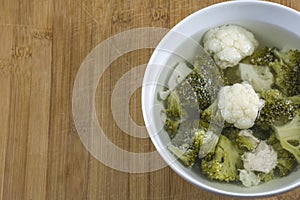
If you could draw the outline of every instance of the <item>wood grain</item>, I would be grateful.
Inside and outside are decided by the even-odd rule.
[[[72,114],[72,92],[77,73],[82,62],[97,45],[106,39],[124,31],[142,27],[156,27],[171,28],[186,16],[204,7],[220,2],[222,0],[208,0],[204,1],[194,0],[135,0],[109,0],[86,0],[82,1],[74,0],[0,0],[0,98],[0,199],[6,200],[77,199],[207,199],[229,200],[234,198],[217,195],[198,188],[185,181],[168,167],[156,171],[139,174],[133,174],[119,171],[111,168],[98,161],[86,150],[77,133]],[[98,83],[96,95],[96,109],[99,122],[107,136],[115,145],[127,151],[140,153],[156,151],[149,138],[144,139],[133,137],[122,131],[115,122],[110,108],[112,91],[120,78],[135,67],[147,63],[154,49],[141,49],[123,55],[113,62],[105,72]],[[144,125],[141,110],[141,89],[137,89],[130,99],[130,116],[140,126]],[[299,188],[280,195],[263,199],[275,200],[290,199],[300,199],[300,189]],[[275,2],[300,10],[300,0],[275,0]]]

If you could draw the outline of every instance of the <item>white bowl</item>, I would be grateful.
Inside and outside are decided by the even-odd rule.
[[[142,92],[142,105],[143,115],[147,129],[154,145],[162,157],[175,172],[191,183],[204,189],[221,194],[236,196],[253,196],[264,196],[278,194],[300,186],[300,170],[296,171],[285,177],[276,179],[266,183],[261,184],[257,187],[247,188],[231,183],[223,183],[210,180],[199,173],[200,169],[196,166],[192,168],[187,168],[177,161],[175,157],[166,149],[166,145],[170,142],[170,138],[163,128],[163,122],[161,114],[162,104],[157,98],[158,92],[162,91],[170,74],[170,68],[177,62],[184,59],[189,59],[194,57],[200,40],[202,36],[208,29],[224,24],[232,23],[242,25],[254,33],[257,39],[267,45],[282,47],[296,48],[300,49],[300,13],[290,8],[274,3],[262,1],[232,1],[216,4],[200,10],[184,19],[173,28],[162,40],[155,50],[148,64],[144,77]]]

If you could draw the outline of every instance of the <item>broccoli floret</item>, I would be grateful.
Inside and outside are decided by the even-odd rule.
[[[267,182],[272,180],[276,177],[275,176],[274,170],[271,170],[269,173],[257,172],[257,174],[259,177],[261,182]]]
[[[197,120],[186,120],[181,122],[178,129],[176,133],[176,135],[170,135],[171,139],[171,143],[176,146],[181,146],[185,144],[191,145],[192,143],[192,139],[194,136],[195,132],[198,128],[199,121]]]
[[[289,97],[288,98],[293,104],[295,108],[300,108],[300,94],[298,95],[297,95]]]
[[[288,51],[279,51],[276,49],[274,49],[274,55],[279,59],[289,66],[292,67],[299,64],[300,62],[300,51],[299,51],[296,49],[291,49]]]
[[[169,133],[171,137],[174,137],[176,134],[184,116],[183,112],[184,113],[185,112],[180,102],[180,100],[177,92],[176,91],[172,91],[169,95],[166,100],[166,118],[164,126],[165,130]]]
[[[189,111],[202,111],[211,105],[213,101],[216,97],[218,88],[222,83],[222,78],[220,81],[220,72],[218,68],[213,66],[211,62],[212,61],[208,59],[207,55],[203,56],[204,55],[199,55],[196,59],[193,66],[193,70],[187,76],[184,81],[181,82],[176,89],[178,92],[181,102],[187,107]],[[199,119],[199,114],[195,116]]]
[[[280,177],[288,175],[288,174],[294,170],[297,165],[297,162],[294,156],[288,151],[283,148],[282,147],[279,140],[276,138],[276,134],[273,134],[268,138],[267,143],[273,147],[273,148],[277,153],[277,164],[275,169],[275,173]]]
[[[174,91],[169,94],[169,95],[166,102],[166,109],[167,117],[171,118],[172,119],[179,119],[181,118],[183,113],[183,109],[181,105],[180,99],[177,92],[175,91]]]
[[[194,137],[192,139],[192,145],[194,150],[195,148],[196,152],[199,152],[199,148],[200,150],[201,145],[203,145],[205,134],[206,136],[206,132],[202,129],[198,129],[195,133]]]
[[[209,127],[210,123],[212,119],[212,115],[215,109],[217,109],[217,101],[214,101],[210,106],[201,112],[200,116],[199,125],[205,129],[207,130]]]
[[[168,146],[168,150],[176,156],[179,160],[181,162],[186,166],[188,167],[192,165],[193,165],[194,162],[197,155],[198,154],[194,151],[195,150],[191,148],[190,149],[188,145],[184,145],[180,147],[177,147],[171,144],[171,145]]]
[[[211,122],[212,120],[216,122],[216,121],[220,122],[224,125],[225,129],[227,126],[228,128],[235,127],[231,124],[226,122],[225,123],[221,115],[216,115],[219,114],[217,110],[218,108],[218,103],[216,99],[210,106],[200,113],[200,115],[199,126],[207,130],[211,124]],[[214,117],[214,119],[211,118]],[[214,113],[216,114],[213,114]]]
[[[300,94],[300,52],[297,50],[290,50],[286,52],[285,52],[274,50],[275,57],[276,55],[278,59],[278,60],[273,62],[269,64],[270,68],[271,66],[275,72],[275,85],[287,96],[293,96],[299,94]]]
[[[224,75],[215,64],[213,60],[210,56],[208,56],[202,52],[196,58],[194,65],[193,70],[187,77],[183,83],[179,86],[178,91],[180,91],[180,97],[189,104],[193,103],[197,103],[199,107],[200,111],[202,111],[209,107],[217,97],[218,91],[223,85],[226,80]]]
[[[253,54],[252,55],[245,58],[242,62],[243,63],[244,63],[261,66],[269,66],[270,61],[271,62],[273,62],[277,59],[275,55],[274,54],[274,48],[264,47],[263,48],[255,50]]]
[[[242,62],[243,63],[262,66],[268,66],[272,68],[275,73],[274,80],[276,87],[282,91],[285,95],[290,96],[296,95],[300,93],[300,51],[297,50],[281,51],[275,48],[264,47],[264,48],[256,50],[252,55],[244,59]]]
[[[186,143],[185,143],[180,146],[175,146],[174,144],[170,144],[168,147],[169,151],[175,155],[179,160],[181,162],[186,166],[188,167],[193,165],[198,154],[200,147],[203,143],[203,137],[205,137],[205,131],[200,129],[194,131],[194,135],[190,141],[190,144]]]
[[[203,75],[195,71],[192,71],[181,84],[180,84],[176,90],[177,90],[180,98],[180,101],[187,107],[190,112],[203,110],[207,108],[211,103],[212,100],[210,91],[208,87],[207,86],[207,82]]]
[[[289,174],[294,170],[297,165],[297,162],[295,158],[291,156],[291,157],[282,158],[278,158],[277,163],[278,161],[276,168],[277,173],[280,177],[285,176]]]
[[[177,135],[180,130],[178,129],[183,129],[182,123],[187,120],[198,120],[198,125],[199,125],[199,121],[202,111],[208,108],[217,97],[218,92],[219,88],[223,85],[223,80],[220,74],[221,74],[218,68],[213,65],[213,61],[210,57],[204,56],[200,54],[196,59],[193,69],[185,78],[185,79],[176,86],[175,91],[171,93],[169,98],[167,99],[166,106],[167,118],[165,126],[165,130],[166,130],[172,134],[169,134],[173,137],[172,135]],[[213,150],[218,140],[219,129],[219,124],[223,124],[223,121],[218,120],[214,117],[210,117],[213,119],[207,119],[207,126],[200,126],[202,128],[207,128],[204,130],[211,130],[207,135],[206,133],[204,149],[201,148],[201,152],[205,154]],[[174,106],[168,106],[168,104],[176,105]],[[210,116],[215,116],[215,114],[210,114]],[[216,108],[211,111],[215,112]],[[217,125],[211,125],[212,123]]]
[[[291,121],[281,126],[274,126],[276,137],[280,142],[281,146],[286,150],[293,154],[299,164],[300,162],[300,117],[298,113]]]
[[[226,182],[239,180],[239,173],[238,169],[242,168],[243,163],[239,154],[238,150],[233,141],[230,140],[226,137],[222,135],[221,134],[218,143],[212,156],[208,156],[204,157],[201,161],[201,166],[202,172],[210,178],[222,181],[226,181]]]
[[[236,142],[239,148],[243,150],[250,151],[254,150],[258,145],[260,141],[259,139],[254,136],[253,135],[251,130],[247,129],[245,130],[241,130],[238,134],[236,140]]]
[[[174,137],[177,133],[178,130],[181,123],[181,120],[173,120],[169,118],[166,118],[166,120],[164,126],[165,130],[170,134],[170,137]]]
[[[262,99],[266,100],[263,107],[260,111],[259,118],[258,116],[257,122],[262,124],[269,125],[278,125],[283,124],[290,120],[293,116],[294,110],[294,108],[291,101],[282,95],[279,90],[275,89],[270,89],[272,90],[267,90],[260,93]]]

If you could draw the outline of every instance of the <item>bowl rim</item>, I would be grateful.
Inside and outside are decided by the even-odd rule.
[[[168,156],[158,149],[161,149],[160,145],[160,141],[158,141],[152,131],[151,131],[149,115],[147,112],[147,106],[149,95],[149,91],[147,91],[144,86],[148,83],[154,81],[153,76],[153,71],[150,70],[149,66],[160,53],[157,49],[159,49],[162,43],[164,43],[170,32],[174,31],[175,32],[192,18],[201,13],[209,12],[218,8],[226,6],[237,5],[245,5],[249,4],[263,6],[270,6],[275,7],[282,10],[286,12],[296,14],[300,19],[300,12],[294,9],[284,5],[278,3],[265,1],[255,0],[248,0],[236,1],[232,0],[214,4],[201,9],[191,14],[184,18],[173,27],[162,39],[154,51],[148,63],[148,65],[145,71],[143,80],[141,96],[142,100],[142,112],[146,128],[153,144],[158,152],[165,162],[167,162],[168,166],[180,176],[187,181],[200,188],[214,193],[224,195],[238,197],[260,197],[276,195],[286,192],[300,186],[300,181],[294,184],[286,186],[282,188],[274,190],[266,191],[267,192],[249,193],[231,192],[224,190],[218,189],[207,185],[200,182],[194,178],[186,175],[186,173],[175,165],[174,163],[170,161]],[[154,86],[150,87],[150,91],[155,90]],[[157,68],[155,72],[159,73]],[[149,89],[149,87],[146,88]]]

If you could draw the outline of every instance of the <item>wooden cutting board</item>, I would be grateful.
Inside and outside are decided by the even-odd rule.
[[[87,150],[78,133],[84,133],[83,129],[87,124],[79,124],[76,128],[72,108],[72,100],[77,74],[83,61],[89,62],[86,58],[98,44],[115,35],[135,28],[152,27],[171,28],[186,16],[202,8],[222,1],[216,0],[153,0],[120,1],[90,0],[79,1],[75,0],[1,0],[0,5],[0,113],[0,199],[6,200],[79,199],[173,199],[211,199],[226,200],[231,198],[214,194],[195,187],[181,178],[168,167],[163,166],[157,170],[149,167],[150,173],[129,173],[127,161],[119,157],[110,157],[116,165],[112,168],[110,163],[101,162]],[[141,153],[154,152],[155,149],[149,138],[140,138],[138,130],[145,130],[141,110],[141,97],[140,81],[144,68],[150,57],[154,46],[140,43],[139,45],[148,48],[138,49],[133,46],[126,46],[133,51],[127,52],[118,48],[118,43],[113,43],[114,54],[120,55],[114,59],[112,53],[107,55],[112,62],[103,72],[99,80],[86,78],[84,82],[80,82],[76,89],[86,90],[95,84],[95,104],[93,108],[104,133],[109,140],[123,151]],[[115,113],[112,113],[111,100],[115,87],[121,85],[119,81],[124,77],[135,85],[135,89],[127,97],[119,100],[127,102],[129,112],[125,112],[121,106],[114,107]],[[287,193],[265,199],[275,200],[288,199],[300,199],[300,188]],[[276,0],[275,2],[300,10],[300,0]],[[93,150],[97,154],[112,155],[100,149]],[[98,72],[90,70],[86,77],[92,77]],[[161,39],[163,34],[159,34],[154,37]],[[115,116],[125,120],[116,121]],[[132,70],[141,65],[140,70]],[[133,130],[130,135],[127,130]],[[86,87],[80,88],[80,84]]]

